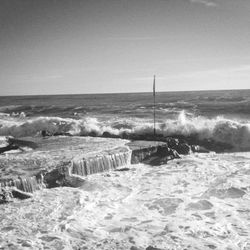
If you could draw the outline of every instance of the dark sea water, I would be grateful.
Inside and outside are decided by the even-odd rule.
[[[69,133],[73,135],[83,135],[94,134],[101,135],[105,132],[116,135],[120,135],[124,133],[151,133],[153,130],[153,97],[152,93],[127,93],[123,94],[102,94],[80,95],[35,96],[22,96],[0,97],[0,136],[10,135],[18,137],[27,136],[37,136],[41,130],[46,130],[52,133]],[[202,138],[212,138],[218,141],[231,144],[239,150],[250,150],[250,90],[228,90],[226,91],[205,91],[156,93],[156,123],[157,133],[165,135],[190,135],[195,134]]]
[[[24,112],[28,117],[41,116],[49,116],[72,117],[75,113],[83,115],[98,115],[103,114],[112,115],[140,117],[152,117],[153,100],[152,93],[125,93],[123,94],[99,94],[77,95],[28,96],[22,96],[0,97],[0,108],[1,112],[11,114]],[[194,115],[198,115],[212,117],[219,115],[223,115],[229,117],[243,117],[250,118],[250,90],[222,90],[220,91],[201,91],[179,92],[164,92],[156,93],[156,105],[159,119],[165,119],[174,115],[183,110]]]

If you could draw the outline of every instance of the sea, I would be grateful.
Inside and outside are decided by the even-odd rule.
[[[154,106],[153,93],[139,93],[27,96],[0,96],[0,147],[6,136],[12,136],[17,138],[41,136],[41,131],[45,130],[50,134],[69,134],[73,136],[101,136],[105,133],[111,136],[121,136],[125,134],[151,134],[154,128],[153,113],[155,108],[156,124],[156,133],[165,136],[179,135],[184,136],[194,135],[200,139],[210,139],[216,142],[230,144],[232,148],[222,153],[193,153],[159,166],[151,166],[144,164],[130,165],[129,171],[113,172],[91,175],[86,178],[86,184],[80,188],[64,187],[37,191],[33,198],[0,206],[0,249],[113,249],[128,250],[187,249],[250,250],[250,90],[222,90],[216,91],[164,92],[156,93]],[[91,147],[91,138],[88,146]]]

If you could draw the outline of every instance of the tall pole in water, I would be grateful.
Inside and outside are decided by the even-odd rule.
[[[153,87],[153,92],[154,104],[153,108],[154,114],[154,137],[156,135],[155,120],[155,76],[154,74]]]

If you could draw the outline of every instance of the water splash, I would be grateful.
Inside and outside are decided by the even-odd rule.
[[[108,118],[100,120],[96,117],[86,117],[79,119],[55,117],[17,118],[9,117],[5,117],[0,119],[0,136],[7,136],[11,135],[16,137],[31,136],[37,136],[42,130],[46,130],[53,134],[68,133],[74,135],[94,135],[101,136],[105,133],[110,136],[121,136],[124,134],[140,134],[140,135],[152,133],[153,129],[153,125],[152,120],[142,119],[136,119],[129,117],[125,120],[118,117],[112,119]],[[174,119],[167,119],[157,123],[156,129],[158,134],[162,134],[165,136],[179,135],[186,136],[190,136],[194,135],[199,139],[211,139],[215,141],[229,144],[238,150],[246,150],[250,149],[250,123],[232,120],[219,116],[210,119],[202,116],[187,116],[184,110]]]

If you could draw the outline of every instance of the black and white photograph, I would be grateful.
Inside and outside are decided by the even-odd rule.
[[[250,250],[250,0],[0,0],[0,250],[214,250]]]

